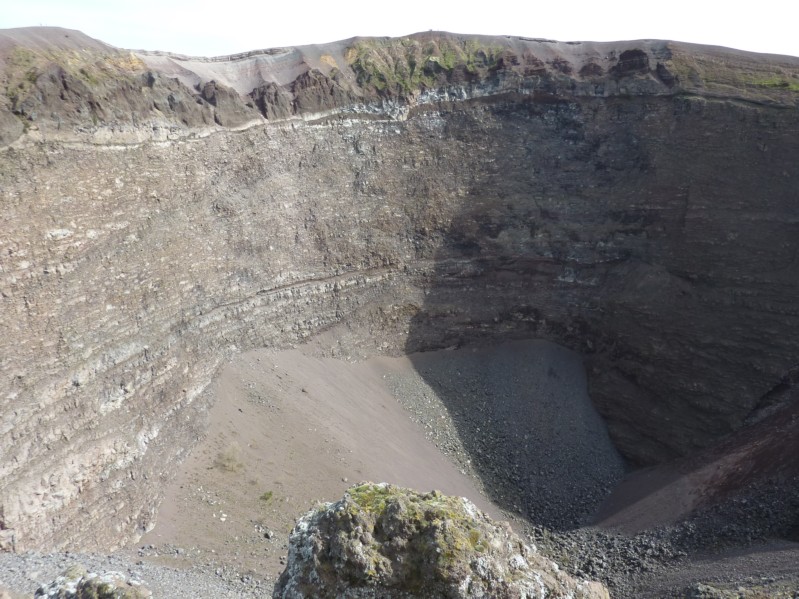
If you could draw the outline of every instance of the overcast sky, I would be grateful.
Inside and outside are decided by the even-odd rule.
[[[747,50],[799,56],[798,9],[793,0],[776,0],[745,4],[704,0],[674,0],[662,3],[621,0],[572,0],[568,2],[551,0],[446,2],[432,0],[372,1],[220,0],[6,0],[0,12],[0,28],[42,25],[72,28],[116,46],[131,49],[165,50],[192,55],[213,56],[263,48],[328,42],[355,36],[399,36],[430,29],[464,33],[515,35],[570,41],[577,40],[667,39],[726,46]]]

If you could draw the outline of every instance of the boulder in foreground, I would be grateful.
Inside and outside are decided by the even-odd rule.
[[[466,499],[446,496],[437,491],[424,494],[386,484],[365,483],[348,489],[341,501],[323,505],[302,517],[290,535],[287,565],[276,586],[273,597],[277,599],[317,598],[415,598],[428,597],[473,598],[545,598],[566,597],[589,599],[608,599],[607,589],[597,582],[576,579],[559,570],[558,566],[524,543],[507,524],[494,522]]]
[[[120,572],[109,572],[100,574],[86,571],[83,567],[76,565],[67,570],[55,580],[48,585],[40,587],[35,594],[36,599],[56,598],[61,599],[148,599],[152,598],[152,593],[137,582],[130,579]]]

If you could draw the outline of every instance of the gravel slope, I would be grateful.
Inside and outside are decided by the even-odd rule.
[[[466,496],[497,518],[514,520],[521,529],[520,514],[542,515],[550,525],[556,518],[581,519],[594,501],[587,491],[598,480],[604,488],[622,475],[622,465],[588,399],[579,356],[549,343],[530,341],[477,350],[468,349],[397,358],[380,357],[358,362],[326,357],[319,345],[281,352],[262,350],[242,355],[226,368],[214,386],[215,400],[207,436],[190,456],[166,493],[155,529],[136,546],[108,558],[56,555],[1,556],[0,581],[14,590],[30,592],[76,560],[91,568],[119,570],[133,574],[160,597],[211,596],[262,596],[283,568],[287,536],[295,518],[320,500],[336,500],[350,484],[363,480],[384,480],[405,486]]]
[[[587,393],[585,373],[580,355],[543,339],[511,342],[492,347],[421,353],[409,356],[414,369],[395,373],[388,380],[394,394],[442,451],[481,482],[491,498],[503,508],[540,525],[559,530],[568,530],[585,523],[624,474],[624,463],[609,439],[605,425],[595,410]]]
[[[215,402],[206,439],[196,448],[166,492],[156,528],[138,544],[108,556],[69,554],[0,554],[0,585],[25,598],[75,562],[95,571],[119,571],[138,580],[162,598],[271,596],[272,587],[285,562],[287,534],[297,517],[319,500],[337,500],[348,486],[361,480],[383,480],[424,490],[439,488],[450,494],[467,496],[496,518],[510,520],[515,528],[571,573],[601,579],[609,585],[613,597],[681,597],[699,581],[721,588],[765,589],[766,596],[790,597],[799,586],[799,543],[770,540],[773,519],[764,498],[775,494],[757,489],[747,498],[696,513],[691,521],[632,533],[581,527],[623,475],[623,466],[588,398],[580,356],[544,341],[523,341],[489,347],[433,352],[396,358],[380,357],[357,361],[326,357],[327,350],[318,343],[289,351],[260,350],[242,355],[227,367],[214,385]],[[742,543],[752,545],[748,550],[730,548]]]

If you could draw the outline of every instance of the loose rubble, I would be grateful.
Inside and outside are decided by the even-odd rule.
[[[198,560],[190,567],[175,568],[139,559],[135,553],[121,552],[106,556],[71,553],[58,553],[40,554],[33,551],[19,554],[0,553],[0,590],[7,588],[12,599],[31,599],[40,588],[47,588],[66,572],[76,569],[99,573],[116,572],[127,580],[140,582],[142,587],[148,589],[154,598],[161,599],[209,598],[218,599],[257,599],[271,594],[273,583],[253,579],[245,580],[247,574],[226,569],[222,570],[210,561]],[[40,597],[54,596],[45,594]]]
[[[624,474],[624,462],[612,444],[587,392],[584,368],[579,355],[553,343],[538,340],[507,343],[496,347],[411,355],[415,368],[414,373],[388,376],[387,382],[394,394],[431,441],[465,473],[472,476],[491,500],[509,512],[554,530],[570,530],[583,524]]]

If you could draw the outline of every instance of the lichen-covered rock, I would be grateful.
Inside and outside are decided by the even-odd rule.
[[[482,598],[608,598],[607,590],[600,583],[576,579],[560,571],[557,565],[540,555],[517,536],[507,523],[495,523],[466,499],[446,496],[437,491],[424,494],[386,484],[365,483],[349,489],[340,501],[317,508],[301,518],[291,533],[287,566],[276,585],[273,597],[281,599],[342,597],[351,598],[414,598],[421,597]]]
[[[148,599],[152,597],[152,593],[137,581],[129,579],[123,574],[119,572],[108,572],[100,574],[86,571],[83,567],[77,565],[70,568],[48,585],[40,587],[35,594],[36,599],[52,598],[63,599]]]

